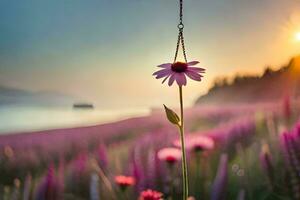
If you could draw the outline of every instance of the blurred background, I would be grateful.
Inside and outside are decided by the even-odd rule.
[[[178,88],[163,85],[152,76],[158,64],[172,61],[177,40],[178,2],[171,0],[140,0],[38,1],[34,0],[20,1],[2,0],[0,7],[0,199],[50,199],[137,199],[142,191],[149,188],[161,192],[165,199],[180,199],[181,191],[180,155],[176,154],[178,136],[177,129],[166,121],[162,108],[163,103],[177,111],[178,105]],[[201,61],[199,65],[207,70],[201,83],[189,81],[184,93],[191,195],[197,199],[300,199],[300,178],[299,133],[300,17],[300,0],[233,0],[209,1],[185,0],[184,5],[185,35],[188,59]],[[158,153],[166,148],[173,148],[165,153]],[[170,156],[175,161],[170,163]]]

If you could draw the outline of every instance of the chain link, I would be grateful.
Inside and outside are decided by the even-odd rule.
[[[180,18],[180,23],[178,24],[183,24],[183,0],[179,0],[180,8],[179,13],[179,18],[180,16],[179,20]]]
[[[181,39],[181,35],[179,32],[176,46],[175,56],[174,59],[174,64],[176,62],[178,54],[180,43]]]
[[[184,40],[183,31],[180,32],[181,37],[181,41],[183,54],[186,64],[187,62],[187,58],[185,46]]]
[[[182,47],[183,55],[186,63],[187,61],[187,59],[185,45],[183,33],[184,26],[183,21],[183,0],[179,0],[179,4],[180,8],[179,13],[179,24],[177,26],[179,30],[177,42],[176,47],[175,55],[174,60],[174,64],[177,60],[177,58],[180,45],[181,43],[181,49]]]

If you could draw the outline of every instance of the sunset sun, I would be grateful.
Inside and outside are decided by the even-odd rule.
[[[299,42],[300,42],[300,31],[296,33],[295,36],[295,40]]]

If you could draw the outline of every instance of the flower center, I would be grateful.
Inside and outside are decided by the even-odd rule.
[[[187,63],[181,62],[176,62],[174,63],[173,63],[171,67],[172,71],[179,73],[185,72],[188,66]]]
[[[195,153],[196,152],[200,152],[204,150],[204,148],[200,145],[195,145],[194,148]]]
[[[171,156],[167,156],[166,159],[166,161],[170,164],[174,164],[177,160],[175,157]]]

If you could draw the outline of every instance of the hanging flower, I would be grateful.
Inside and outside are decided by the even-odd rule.
[[[157,155],[159,159],[166,162],[171,165],[175,164],[175,163],[181,159],[181,156],[182,154],[180,150],[176,148],[164,148],[160,150],[159,150]]]
[[[187,82],[186,77],[187,76],[191,79],[195,80],[196,81],[201,81],[202,75],[200,74],[205,72],[205,69],[196,67],[190,67],[200,63],[197,61],[193,61],[187,63],[183,62],[167,63],[159,65],[158,67],[162,68],[164,68],[152,74],[157,77],[155,78],[158,79],[163,78],[165,79],[161,82],[164,83],[169,77],[168,85],[171,86],[175,80],[179,86],[186,85]]]
[[[115,179],[116,184],[120,186],[119,187],[122,189],[120,190],[125,190],[128,189],[126,188],[135,184],[135,180],[134,178],[130,176],[126,176],[120,175],[121,176],[116,176]]]
[[[140,195],[138,200],[162,200],[162,198],[163,194],[154,190],[148,189],[149,190],[142,191]]]

